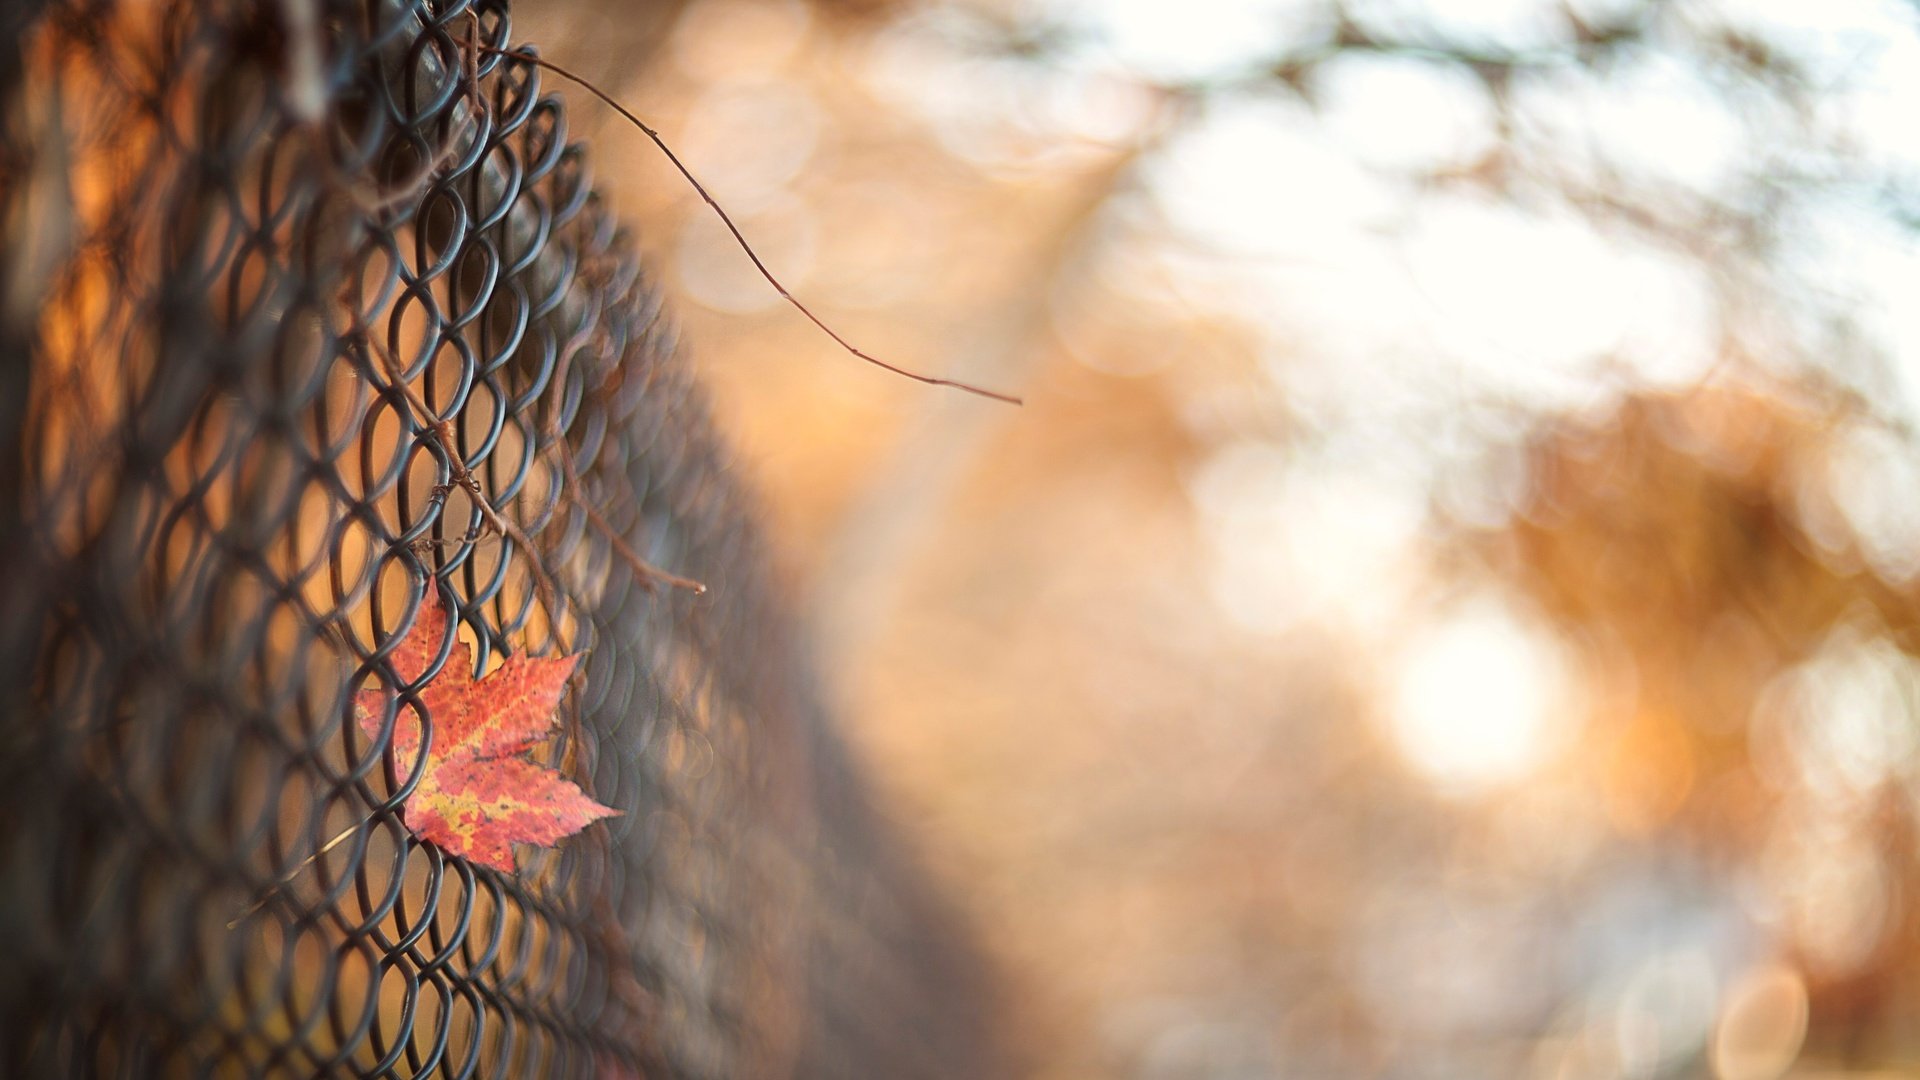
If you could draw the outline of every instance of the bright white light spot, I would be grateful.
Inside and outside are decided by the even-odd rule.
[[[1600,368],[1630,371],[1656,386],[1694,381],[1715,360],[1717,312],[1711,286],[1696,263],[1601,231],[1573,213],[1538,214],[1505,204],[1459,196],[1433,196],[1411,204],[1379,175],[1361,166],[1311,115],[1291,105],[1270,102],[1224,108],[1182,139],[1179,149],[1149,169],[1149,188],[1175,230],[1201,243],[1239,276],[1214,288],[1212,303],[1256,319],[1305,348],[1361,398],[1383,396],[1408,373],[1385,370],[1399,356],[1432,379],[1436,355],[1460,368],[1448,377],[1460,392],[1551,408],[1577,407],[1590,400]]]
[[[1225,102],[1180,136],[1176,150],[1152,162],[1148,169],[1150,187],[1175,229],[1224,253],[1253,256],[1309,255],[1320,259],[1362,238],[1356,231],[1381,221],[1397,204],[1394,194],[1332,141],[1309,110],[1293,101]]]
[[[1546,0],[1358,0],[1347,7],[1352,18],[1363,27],[1390,40],[1433,35],[1516,48],[1543,45],[1553,40],[1560,27],[1557,5]]]
[[[1893,389],[1909,413],[1920,412],[1920,307],[1910,302],[1909,284],[1920,277],[1920,239],[1907,231],[1889,227],[1872,206],[1859,199],[1828,199],[1812,205],[1785,238],[1790,247],[1779,256],[1796,280],[1788,295],[1801,298],[1796,310],[1789,310],[1801,337],[1800,347],[1807,350],[1862,349],[1862,344],[1833,336],[1832,313],[1837,310],[1847,313],[1847,331],[1865,339],[1865,349],[1885,349],[1886,359],[1875,365],[1889,374],[1892,385],[1869,388],[1878,397]]]
[[[1326,465],[1297,462],[1277,447],[1249,441],[1221,451],[1203,467],[1193,481],[1193,494],[1213,550],[1212,579],[1214,599],[1231,621],[1250,632],[1283,633],[1306,620],[1337,621],[1362,629],[1385,625],[1400,599],[1425,512],[1424,492],[1411,484],[1397,485],[1386,478],[1360,475]]]
[[[1159,105],[1152,91],[1138,82],[1111,73],[1093,73],[1081,78],[1060,77],[1050,80],[1043,89],[1039,102],[1045,120],[1044,131],[1056,138],[1078,138],[1101,143],[1120,143],[1136,137],[1148,127]]]
[[[1847,72],[1850,85],[1837,91],[1836,117],[1856,133],[1861,147],[1872,156],[1886,161],[1895,168],[1909,171],[1920,167],[1920,133],[1912,121],[1915,100],[1920,98],[1920,45],[1904,27],[1860,45]]]
[[[1895,582],[1906,583],[1920,576],[1920,498],[1920,452],[1908,441],[1882,428],[1858,425],[1848,432],[1829,457],[1826,472],[1832,495],[1862,553],[1876,574]]]
[[[1034,170],[1056,179],[1061,171],[1071,172],[1111,153],[1111,145],[1129,142],[1147,129],[1161,104],[1158,95],[1132,77],[1105,67],[1076,64],[1070,59],[1043,65],[1009,58],[978,55],[954,48],[936,20],[906,19],[871,37],[865,72],[875,96],[920,116],[932,135],[952,153],[1000,175]]]
[[[1564,6],[1569,13],[1590,25],[1598,25],[1626,19],[1641,11],[1643,7],[1643,0],[1564,0]]]
[[[1338,57],[1328,62],[1316,75],[1316,89],[1322,102],[1322,114],[1333,134],[1368,164],[1388,169],[1428,170],[1476,159],[1493,147],[1494,113],[1484,85],[1463,69],[1398,57],[1360,54]]]
[[[1319,6],[1312,0],[1184,0],[1180,4],[1161,0],[1055,0],[1041,5],[1051,16],[1092,29],[1115,63],[1155,78],[1174,80],[1219,74],[1270,57],[1280,46],[1297,41]]]
[[[1522,100],[1523,125],[1557,141],[1567,167],[1588,173],[1597,180],[1614,171],[1711,192],[1752,159],[1753,150],[1739,116],[1730,109],[1725,90],[1714,86],[1699,70],[1669,56],[1650,55],[1609,69],[1604,76],[1577,70],[1541,79]]]
[[[1570,215],[1544,218],[1501,205],[1461,199],[1436,201],[1406,238],[1407,258],[1431,314],[1430,341],[1468,366],[1476,382],[1545,405],[1591,382],[1592,364],[1605,356],[1627,360],[1656,382],[1684,382],[1711,363],[1711,294],[1697,270],[1674,259],[1603,236],[1588,223]]]
[[[1768,752],[1785,752],[1788,766],[1799,781],[1816,794],[1843,802],[1874,795],[1879,786],[1894,780],[1920,744],[1915,731],[1913,701],[1920,697],[1920,666],[1885,638],[1847,624],[1834,632],[1811,659],[1794,668],[1770,685],[1755,713],[1756,734]]]
[[[1545,631],[1523,622],[1508,606],[1494,599],[1480,599],[1465,605],[1410,645],[1395,673],[1390,719],[1392,736],[1410,762],[1442,788],[1468,793],[1518,779],[1543,762],[1567,732],[1568,675],[1565,657]]]

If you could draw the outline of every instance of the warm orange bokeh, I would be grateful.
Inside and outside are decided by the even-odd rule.
[[[1268,74],[1320,93],[1318,109],[1256,102],[1296,125],[1282,158],[1219,156],[1232,83],[1083,71],[970,46],[968,32],[1024,26],[1010,4],[944,7],[704,0],[604,43],[569,0],[528,5],[516,30],[605,84],[666,133],[789,286],[850,339],[893,362],[1026,395],[1018,411],[885,375],[846,355],[784,306],[644,140],[602,111],[576,110],[609,196],[639,226],[756,488],[854,742],[1003,967],[1040,1076],[1822,1076],[1917,1068],[1913,807],[1920,711],[1912,452],[1897,403],[1860,394],[1880,374],[1811,352],[1768,284],[1784,256],[1733,227],[1747,204],[1676,195],[1665,179],[1582,169],[1529,143],[1567,116],[1530,109],[1524,64],[1490,61],[1453,81],[1498,88],[1521,118],[1390,193],[1382,222],[1437,214],[1410,260],[1443,260],[1423,282],[1393,284],[1397,240],[1328,223],[1344,177],[1341,92],[1378,75],[1315,65],[1394,55],[1379,19],[1358,20],[1325,56],[1307,38]],[[1730,31],[1723,39],[1571,17],[1552,23],[1574,49],[1681,50],[1701,69],[1764,77],[1785,59]],[[1209,249],[1179,223],[1299,172],[1301,186],[1267,192],[1303,261]],[[1633,51],[1618,69],[1565,67],[1597,110],[1651,93],[1654,110],[1706,109],[1671,71],[1641,87]],[[1614,271],[1511,262],[1559,241],[1597,264],[1644,240]],[[1511,323],[1463,345],[1452,322],[1485,307]],[[1705,282],[1697,319],[1667,281]],[[1764,176],[1760,142],[1727,151]],[[1662,322],[1614,328],[1663,298]],[[1720,184],[1717,159],[1681,179]]]

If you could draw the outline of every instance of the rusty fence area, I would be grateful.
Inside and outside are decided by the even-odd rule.
[[[3,75],[5,255],[0,267],[0,1040],[0,1074],[11,1076],[997,1076],[980,965],[872,809],[824,718],[762,566],[761,541],[631,242],[594,199],[587,149],[568,140],[565,108],[516,50],[503,0],[69,0],[15,10]],[[355,691],[404,684],[385,659],[431,589],[450,602],[483,670],[508,655],[585,654],[545,762],[621,813],[549,849],[520,847],[516,874],[480,869],[414,839],[400,817],[416,769],[351,721]],[[648,564],[705,583],[704,596],[651,577]]]

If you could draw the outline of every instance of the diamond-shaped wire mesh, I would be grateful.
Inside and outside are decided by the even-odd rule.
[[[511,48],[505,0],[62,0],[21,18],[0,71],[7,250],[0,264],[0,1075],[773,1076],[997,1075],[973,957],[871,810],[821,714],[766,574],[754,525],[630,242],[594,200],[584,147],[568,143],[565,110]],[[417,768],[351,719],[357,690],[404,686],[385,659],[431,588],[453,606],[482,671],[511,654],[585,653],[546,762],[622,813],[550,849],[520,848],[516,875],[478,869],[411,837],[401,813]],[[704,597],[649,581],[640,559],[706,583]]]

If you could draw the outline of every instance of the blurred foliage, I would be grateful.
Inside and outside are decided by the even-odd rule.
[[[672,139],[791,287],[861,345],[894,361],[1027,394],[1020,412],[929,391],[859,366],[781,308],[693,197],[616,125],[594,131],[616,201],[651,234],[691,339],[779,528],[787,574],[811,599],[821,655],[872,762],[1023,994],[1037,1073],[1051,1077],[1807,1077],[1920,1071],[1914,809],[1920,753],[1920,465],[1909,431],[1920,396],[1914,180],[1920,175],[1920,36],[1909,4],[1603,0],[900,3],[848,10],[772,0],[701,0],[686,7],[648,64],[626,64],[571,0],[526,4],[524,32],[596,71]]]

